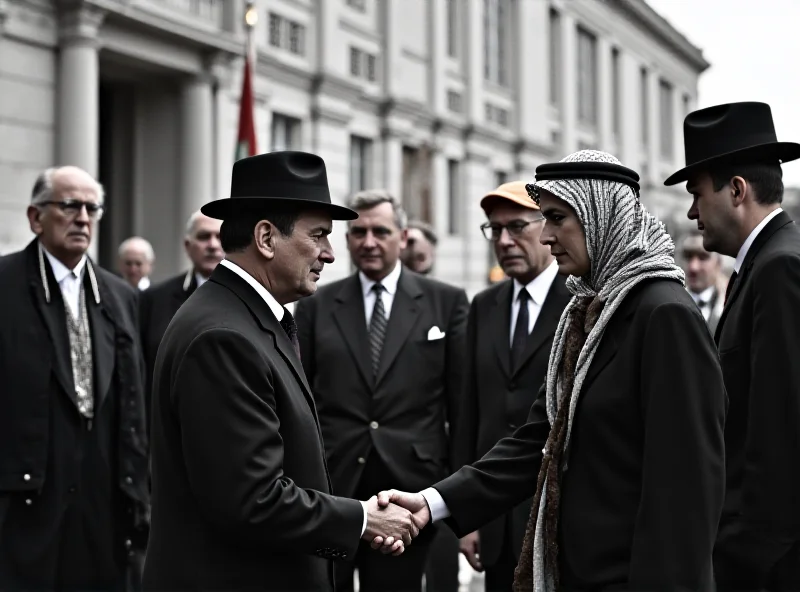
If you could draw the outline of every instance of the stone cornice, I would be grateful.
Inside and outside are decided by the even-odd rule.
[[[380,110],[382,116],[386,118],[391,117],[396,117],[410,121],[419,126],[424,127],[432,127],[437,119],[437,118],[426,105],[418,102],[407,99],[403,99],[387,98],[382,102]]]
[[[315,94],[324,94],[339,99],[350,101],[355,101],[363,98],[366,96],[361,86],[354,82],[330,73],[318,73],[313,76],[312,85],[312,92]]]
[[[254,73],[265,77],[269,79],[284,83],[295,88],[310,91],[313,87],[313,74],[306,70],[286,63],[263,51],[258,51],[257,61]]]
[[[702,50],[695,46],[666,20],[642,0],[612,0],[609,4],[624,14],[628,18],[656,36],[659,40],[674,51],[699,74],[709,68],[710,64],[703,56]]]
[[[517,153],[525,153],[547,157],[551,157],[556,155],[555,147],[552,145],[543,144],[529,138],[521,138],[515,143],[514,150]]]
[[[0,36],[4,31],[5,27],[5,23],[8,17],[9,9],[9,4],[7,0],[0,0]]]

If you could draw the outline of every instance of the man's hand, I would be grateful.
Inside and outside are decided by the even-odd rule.
[[[478,572],[483,572],[483,567],[480,561],[480,541],[478,531],[475,531],[461,538],[459,543],[460,551],[466,558],[473,569]]]
[[[412,512],[412,520],[418,531],[430,522],[430,511],[424,497],[419,493],[414,494],[395,490],[381,491],[377,497],[377,503],[382,508],[390,507],[393,503]],[[371,548],[376,549],[381,548],[381,551],[385,553],[381,545],[385,548],[387,542],[376,536],[371,543]]]
[[[409,544],[419,533],[419,528],[416,524],[410,511],[397,505],[388,503],[379,506],[377,498],[374,496],[366,502],[367,508],[367,526],[362,538],[370,542],[373,549],[380,549],[383,554],[401,555],[404,551],[404,546]]]

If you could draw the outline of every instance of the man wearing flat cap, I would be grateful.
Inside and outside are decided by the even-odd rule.
[[[354,219],[355,212],[331,203],[324,163],[318,156],[300,152],[277,152],[238,160],[233,167],[231,197],[206,204],[200,211],[212,218],[221,219],[220,240],[226,257],[178,311],[163,336],[155,363],[152,396],[152,527],[145,567],[144,584],[148,590],[218,589],[233,590],[333,590],[333,560],[352,559],[361,537],[384,542],[382,551],[400,553],[418,532],[409,512],[396,507],[379,510],[374,497],[364,502],[333,496],[316,409],[300,360],[296,325],[285,304],[314,293],[324,265],[335,260],[329,240],[333,219]]]
[[[540,209],[527,194],[524,181],[515,181],[501,185],[483,197],[480,204],[488,219],[480,228],[492,245],[499,264],[510,279],[484,290],[473,299],[468,320],[467,341],[468,368],[463,416],[457,436],[457,467],[476,462],[502,438],[512,435],[525,421],[545,378],[554,333],[563,310],[571,298],[548,246],[539,242],[544,221]],[[511,587],[531,506],[530,497],[508,513],[461,539],[461,549],[473,568],[486,571],[485,585],[486,591],[509,591]]]
[[[729,403],[725,432],[726,454],[726,499],[714,553],[715,574],[719,590],[800,590],[800,377],[800,230],[781,207],[783,192],[781,164],[800,158],[800,143],[778,142],[769,105],[762,103],[746,102],[714,106],[688,114],[684,123],[686,166],[665,181],[666,186],[684,182],[693,200],[687,216],[696,221],[706,250],[735,257],[734,271],[727,288],[725,306],[715,332]]]

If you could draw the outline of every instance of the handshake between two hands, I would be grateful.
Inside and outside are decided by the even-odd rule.
[[[378,550],[384,554],[400,555],[425,526],[430,522],[431,516],[430,511],[424,497],[419,493],[410,493],[393,490],[383,491],[369,499],[366,503],[367,513],[367,525],[362,538],[370,543],[371,548]]]

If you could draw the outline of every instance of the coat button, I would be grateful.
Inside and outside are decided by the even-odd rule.
[[[132,547],[132,543],[131,539],[126,539],[124,544],[126,549],[130,549]]]
[[[366,460],[364,457],[358,457],[358,461],[356,461],[360,464],[365,464]]]
[[[378,429],[379,425],[378,422],[374,421],[373,421],[369,424],[371,428],[371,429],[375,430]]]
[[[30,474],[27,474],[27,473],[23,475],[23,480],[26,481],[30,481],[31,479],[31,478]]]
[[[29,498],[25,500],[26,506],[27,504],[29,506],[33,504],[32,499]]]
[[[133,483],[133,479],[129,476],[126,476],[125,478],[125,482],[130,485],[131,484]]]

